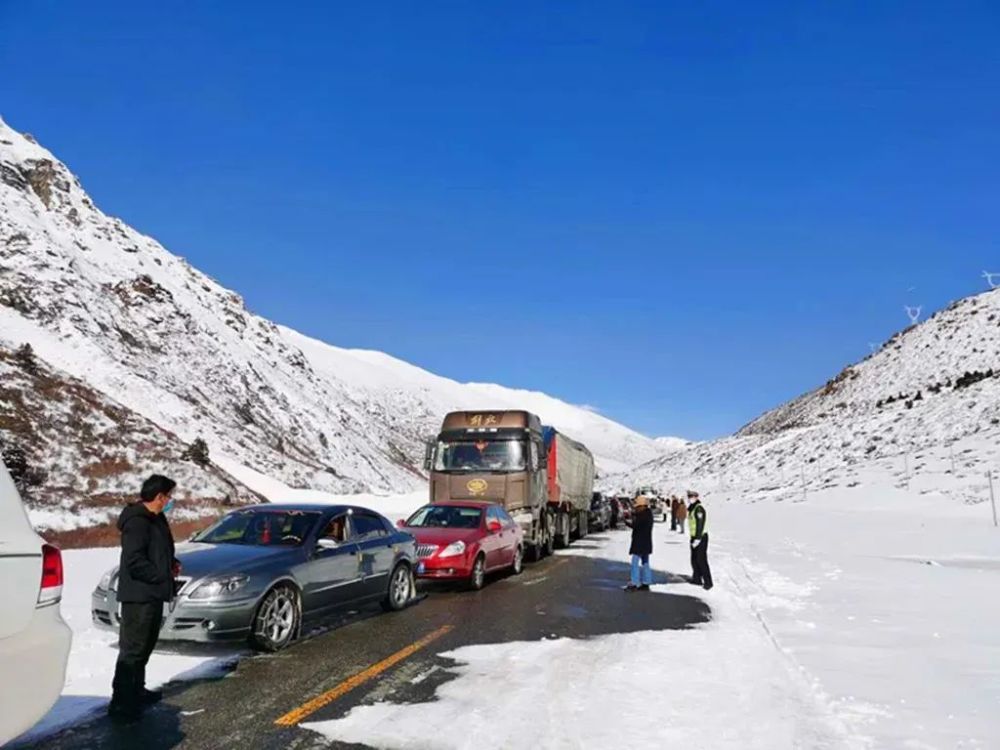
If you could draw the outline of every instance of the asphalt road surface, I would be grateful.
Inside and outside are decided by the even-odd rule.
[[[625,563],[574,556],[556,556],[526,567],[520,576],[493,576],[479,593],[437,586],[421,590],[427,594],[401,612],[386,614],[377,609],[344,615],[278,654],[243,658],[224,676],[166,686],[164,701],[149,711],[137,725],[117,726],[104,716],[22,748],[112,748],[152,750],[167,748],[290,748],[365,747],[335,743],[298,726],[299,722],[333,719],[342,716],[354,706],[384,700],[415,703],[431,700],[437,687],[453,677],[448,668],[453,662],[437,655],[465,645],[537,640],[556,637],[586,638],[598,635],[660,629],[682,629],[709,619],[709,609],[703,601],[686,595],[680,585],[677,594],[626,594],[621,590],[629,575]],[[602,544],[604,535],[592,535],[574,544],[575,548]]]

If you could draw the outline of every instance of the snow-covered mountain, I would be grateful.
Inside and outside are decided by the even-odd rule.
[[[622,475],[607,479],[613,485],[659,484],[681,488],[693,484],[707,489],[734,488],[786,497],[842,481],[850,487],[862,466],[880,464],[903,482],[943,456],[951,479],[962,472],[982,479],[993,456],[990,446],[1000,444],[1000,288],[959,300],[922,323],[895,334],[874,354],[848,367],[820,387],[758,417],[729,438],[695,444],[656,459]],[[983,502],[984,493],[955,487],[955,495],[969,502]]]
[[[421,485],[422,440],[436,430],[445,411],[458,408],[527,408],[593,449],[601,471],[620,471],[658,456],[664,451],[656,442],[593,412],[542,394],[483,384],[459,384],[378,352],[341,349],[306,337],[249,312],[240,298],[136,230],[98,210],[73,174],[45,148],[0,121],[0,344],[7,373],[16,370],[15,350],[27,343],[48,380],[90,392],[88,419],[110,403],[130,420],[113,441],[105,432],[44,432],[57,410],[71,408],[37,392],[35,381],[22,373],[18,387],[0,391],[0,441],[18,444],[33,466],[45,467],[49,476],[78,477],[57,493],[44,483],[33,494],[32,503],[79,508],[101,497],[116,498],[151,468],[168,468],[176,474],[185,468],[166,459],[201,437],[221,466],[246,466],[294,487],[307,487],[341,493],[409,490]],[[215,465],[185,477],[187,491],[200,498],[243,497],[246,489]],[[24,397],[35,393],[33,418],[25,419]],[[146,442],[158,442],[162,450],[148,451]],[[96,466],[120,468],[104,475]],[[86,497],[83,505],[67,497]]]

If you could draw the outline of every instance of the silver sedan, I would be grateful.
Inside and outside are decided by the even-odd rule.
[[[175,582],[175,597],[165,607],[160,639],[202,641],[246,638],[255,649],[274,652],[288,645],[301,631],[303,623],[329,614],[337,609],[378,602],[388,611],[403,609],[413,596],[414,539],[371,510],[346,505],[266,504],[232,511],[176,549],[182,570]],[[118,630],[119,621],[116,588],[118,568],[107,571],[92,595],[92,618],[99,628]]]

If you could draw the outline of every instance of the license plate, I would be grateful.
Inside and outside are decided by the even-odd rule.
[[[419,561],[417,567],[417,574],[423,574],[425,571],[425,564],[423,561]]]

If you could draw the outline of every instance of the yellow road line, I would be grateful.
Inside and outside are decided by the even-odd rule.
[[[445,625],[393,654],[345,680],[336,686],[284,715],[275,721],[276,725],[289,727],[297,724],[310,715],[364,683],[372,679],[453,630],[453,625]]]

